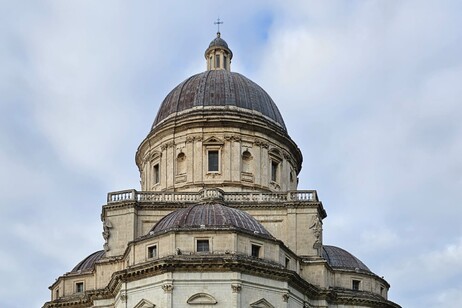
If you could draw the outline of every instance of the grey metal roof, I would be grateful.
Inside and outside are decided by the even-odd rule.
[[[336,268],[354,270],[358,269],[364,271],[371,272],[370,270],[364,263],[347,251],[341,248],[334,246],[330,246],[324,245],[322,251],[322,257],[327,260],[328,263],[331,267]]]
[[[192,76],[181,83],[168,94],[162,103],[153,124],[153,128],[160,122],[173,114],[197,107],[226,106],[233,106],[249,110],[251,112],[258,112],[277,123],[286,131],[286,128],[282,117],[276,105],[269,95],[258,85],[254,82],[242,75],[237,73],[224,70],[210,70]]]
[[[223,47],[229,49],[228,45],[226,41],[222,39],[219,33],[217,33],[217,37],[211,41],[210,45],[209,43],[209,48],[214,47]]]
[[[100,251],[95,252],[88,256],[80,262],[73,268],[71,272],[73,272],[84,271],[93,269],[96,262],[102,258],[104,256],[105,252],[104,250],[100,250]]]
[[[177,210],[165,216],[159,221],[155,225],[151,230],[150,234],[156,234],[173,230],[209,229],[235,229],[267,237],[273,237],[256,219],[246,212],[220,204],[198,204],[189,207]]]

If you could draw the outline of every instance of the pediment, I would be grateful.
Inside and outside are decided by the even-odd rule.
[[[279,149],[275,148],[273,148],[269,150],[269,154],[275,156],[279,158],[282,158],[281,151],[280,153]]]
[[[149,152],[145,155],[144,160],[151,161],[158,160],[162,155],[162,153],[158,151],[152,151],[150,152]]]
[[[217,303],[216,299],[212,296],[208,294],[204,293],[198,293],[193,295],[187,300],[187,302],[188,304],[193,305],[214,305]]]
[[[250,305],[251,308],[275,308],[274,306],[269,303],[266,299],[263,298],[251,304]]]
[[[224,143],[223,141],[216,137],[213,136],[207,139],[203,142],[203,145],[223,145]]]
[[[156,306],[156,305],[147,300],[143,299],[134,306],[134,308],[155,308]]]

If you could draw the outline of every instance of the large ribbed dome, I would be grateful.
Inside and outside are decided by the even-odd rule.
[[[219,107],[237,107],[254,114],[262,116],[276,123],[286,131],[285,125],[282,117],[276,105],[268,94],[258,85],[243,75],[225,70],[210,70],[192,76],[184,81],[173,89],[162,102],[155,120],[153,124],[153,128],[162,121],[171,116],[189,109],[203,108],[216,106]]]
[[[198,204],[189,207],[177,210],[167,215],[157,222],[150,232],[151,235],[174,230],[209,229],[231,229],[238,230],[267,237],[273,237],[256,219],[246,212],[220,204]]]
[[[369,268],[361,261],[353,255],[347,251],[339,247],[333,246],[324,245],[322,251],[322,257],[327,260],[329,265],[334,268],[352,270],[360,270],[364,271],[371,272]]]

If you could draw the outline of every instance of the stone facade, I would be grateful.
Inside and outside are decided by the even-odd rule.
[[[141,191],[129,190],[109,193],[101,215],[102,221],[103,249],[89,256],[50,286],[51,298],[43,307],[145,307],[267,307],[343,307],[400,307],[386,298],[390,285],[347,251],[323,243],[323,219],[327,216],[315,190],[297,190],[297,176],[301,169],[302,155],[296,144],[288,135],[281,116],[271,99],[259,86],[242,76],[230,72],[232,52],[219,34],[206,49],[207,73],[193,76],[173,90],[162,104],[151,131],[136,152],[136,162],[141,176]]]

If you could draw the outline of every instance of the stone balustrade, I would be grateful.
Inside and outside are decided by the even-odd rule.
[[[269,192],[225,192],[219,189],[204,189],[198,192],[161,192],[145,191],[127,190],[108,193],[107,200],[108,204],[130,201],[143,202],[155,202],[168,203],[172,202],[193,203],[213,199],[220,199],[228,203],[256,203],[260,202],[279,203],[295,201],[308,202],[317,202],[319,201],[315,190],[303,190],[273,193]]]

